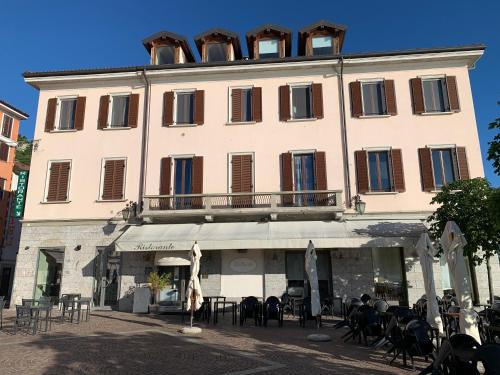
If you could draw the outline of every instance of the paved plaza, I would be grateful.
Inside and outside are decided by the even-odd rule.
[[[378,351],[353,342],[343,343],[340,337],[346,330],[332,330],[333,320],[327,321],[321,331],[332,335],[332,342],[313,343],[306,340],[307,335],[316,331],[311,321],[309,328],[300,328],[297,321],[290,319],[286,320],[283,328],[277,327],[276,322],[270,322],[268,328],[256,327],[249,321],[244,327],[232,326],[227,315],[215,326],[202,324],[203,333],[195,337],[187,337],[178,332],[183,327],[180,316],[152,315],[140,315],[110,311],[94,311],[89,322],[75,323],[52,323],[52,331],[32,336],[24,333],[12,334],[13,313],[9,310],[4,317],[4,326],[0,334],[0,373],[4,375],[13,374],[191,374],[376,374],[391,374],[412,373],[411,369],[401,368],[401,360],[391,367],[383,357],[383,351]],[[417,361],[416,368],[422,368],[425,364]]]

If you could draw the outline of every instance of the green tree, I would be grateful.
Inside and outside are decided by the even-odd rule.
[[[147,280],[148,286],[152,292],[153,293],[154,303],[158,303],[159,292],[167,286],[171,281],[171,275],[170,273],[166,273],[161,275],[156,272],[151,272],[153,273],[150,273]]]
[[[498,129],[492,141],[488,142],[489,146],[487,156],[488,160],[492,161],[495,173],[500,176],[500,118],[498,118],[489,124],[489,129],[492,130]]]
[[[478,265],[485,261],[487,262],[490,299],[492,298],[491,276],[489,266],[489,258],[499,252],[500,234],[498,227],[498,212],[500,208],[498,204],[498,189],[492,189],[488,181],[482,177],[468,180],[458,180],[446,186],[432,199],[431,203],[440,205],[428,219],[430,226],[430,234],[436,240],[440,239],[446,224],[450,220],[455,221],[465,236],[467,244],[464,248],[464,253],[474,265]],[[442,250],[439,245],[440,255]]]
[[[18,145],[16,148],[15,160],[20,162],[24,164],[30,165],[33,145],[32,141],[28,140],[28,138],[22,135],[19,135],[18,140]]]

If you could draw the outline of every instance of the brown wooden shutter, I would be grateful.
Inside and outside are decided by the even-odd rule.
[[[322,84],[318,83],[314,83],[316,84],[312,84],[312,100],[313,116],[318,119],[322,119],[324,117],[323,110],[323,101],[322,88]]]
[[[457,85],[455,76],[446,76],[446,82],[447,88],[450,107],[450,111],[456,112],[460,112],[460,107],[459,102]]]
[[[85,111],[86,103],[86,97],[78,97],[76,102],[75,119],[75,129],[78,130],[83,130],[84,124]]]
[[[355,159],[356,167],[357,183],[358,193],[363,194],[369,192],[368,164],[367,161],[367,152],[363,150],[355,151]]]
[[[170,195],[171,179],[171,168],[172,158],[168,157],[166,157],[161,159],[160,174],[160,181],[159,194],[162,195]]]
[[[245,155],[232,155],[231,188],[232,193],[253,192],[252,163],[252,155],[247,154]],[[232,198],[232,207],[251,207],[252,203],[252,196],[236,196]]]
[[[262,122],[262,88],[260,87],[253,87],[252,92],[252,111],[253,121],[258,122]]]
[[[282,187],[282,191],[288,192],[293,190],[293,181],[292,158],[292,153],[288,152],[281,154],[281,167]],[[286,206],[293,204],[293,195],[282,195],[282,205]]]
[[[123,200],[123,193],[125,174],[124,176],[125,168],[125,160],[106,160],[105,165],[102,199],[105,200]]]
[[[280,109],[280,121],[288,121],[290,118],[290,88],[288,85],[284,85],[279,87]]]
[[[46,201],[50,202],[61,201],[66,201],[68,197],[67,198],[67,193],[69,181],[70,166],[70,162],[52,162],[50,166],[48,189]]]
[[[168,126],[173,124],[173,118],[174,94],[172,91],[168,91],[164,93],[163,100],[163,114],[162,125],[164,126]]]
[[[405,183],[403,165],[402,157],[402,153],[401,149],[391,149],[391,153],[392,175],[394,191],[399,192],[405,192]]]
[[[7,161],[8,161],[9,155],[9,146],[6,144],[2,142],[0,144],[0,160]]]
[[[138,114],[139,100],[139,94],[131,94],[130,96],[129,103],[128,122],[128,126],[132,128],[136,128],[138,124],[138,118],[139,112]]]
[[[194,123],[200,125],[204,124],[204,90],[196,90],[195,93],[194,101],[194,105],[195,109],[194,110]]]
[[[57,98],[49,98],[48,101],[46,116],[45,128],[45,132],[49,132],[54,130],[55,123],[55,119],[57,104]]]
[[[396,98],[395,93],[394,80],[384,80],[384,86],[385,96],[386,102],[387,114],[392,115],[396,115],[397,113]]]
[[[232,89],[231,108],[231,122],[241,122],[242,120],[242,89],[238,89],[234,88],[236,89]]]
[[[98,129],[104,129],[107,127],[108,115],[110,97],[109,95],[105,95],[100,97],[100,101],[98,119]]]
[[[412,78],[414,79],[410,79],[410,84],[412,93],[413,105],[413,110],[415,114],[421,114],[425,112],[422,81],[420,78]]]
[[[429,192],[435,190],[434,179],[432,165],[432,157],[430,148],[418,148],[419,155],[421,172],[422,184],[422,189]]]
[[[456,147],[456,156],[458,167],[458,178],[461,180],[470,179],[468,164],[465,147]]]
[[[203,194],[203,156],[194,156],[192,162],[192,194]],[[203,198],[192,198],[192,204],[193,208],[201,208],[203,205]]]
[[[359,117],[363,115],[362,97],[361,94],[361,84],[359,81],[355,81],[350,83],[351,101],[351,109],[352,117]]]
[[[327,182],[326,161],[326,157],[325,152],[316,152],[314,161],[316,162],[314,166],[315,170],[315,190],[327,190]]]

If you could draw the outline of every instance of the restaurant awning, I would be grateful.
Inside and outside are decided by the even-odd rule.
[[[412,246],[416,243],[420,234],[427,229],[420,220],[351,220],[349,221],[314,221],[268,222],[214,223],[190,224],[146,224],[139,226],[131,226],[115,243],[116,251],[170,251],[189,250],[196,240],[204,250],[247,249],[305,249],[311,239],[317,248],[393,247]]]

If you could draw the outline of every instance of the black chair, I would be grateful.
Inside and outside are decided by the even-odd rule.
[[[459,333],[460,331],[459,323],[459,319],[460,318],[447,316],[445,314],[444,319],[444,326],[446,335],[448,338],[454,334]],[[460,313],[460,306],[450,305],[447,310],[448,313],[452,313],[455,314]]]
[[[352,322],[353,315],[362,304],[363,304],[359,298],[353,298],[346,302],[345,305],[344,320],[340,322],[335,325],[335,329],[338,329],[345,326],[349,326]]]
[[[358,339],[361,339],[361,334],[363,337],[365,345],[368,345],[368,337],[375,337],[374,342],[378,340],[383,337],[382,320],[376,309],[372,307],[368,306],[361,306],[359,310],[358,325],[360,334]]]
[[[245,298],[240,304],[240,325],[241,327],[247,318],[253,318],[256,326],[260,325],[261,321],[261,305],[256,297],[251,296]]]
[[[65,321],[66,314],[70,315],[69,316],[69,322],[73,322],[75,312],[77,312],[79,317],[81,313],[81,305],[76,302],[74,298],[73,298],[64,297],[60,299],[61,306],[61,310],[60,321],[63,322]]]
[[[410,357],[413,370],[414,368],[414,357],[424,357],[427,362],[429,357],[434,359],[434,352],[435,348],[432,341],[431,334],[432,327],[423,319],[417,319],[409,322],[406,327],[404,334],[403,345],[403,349]]]
[[[366,305],[367,303],[368,305],[371,300],[372,299],[370,295],[366,294],[363,294],[360,299],[362,303]]]
[[[476,351],[473,359],[473,363],[477,369],[477,363],[481,362],[485,371],[484,374],[491,375],[500,373],[500,344],[486,344],[479,347]]]
[[[18,329],[25,329],[29,333],[35,336],[38,326],[38,312],[32,313],[31,306],[16,305],[16,315],[14,323],[14,334],[17,334]]]
[[[434,369],[441,369],[445,374],[470,375],[478,374],[477,368],[474,360],[477,351],[480,345],[473,337],[465,334],[456,334],[444,341],[439,352]]]
[[[305,297],[299,307],[299,324],[301,327],[305,327],[306,323],[306,321],[310,320],[314,320],[316,324],[317,328],[322,326],[321,314],[317,316],[313,316],[312,314],[311,307],[311,297]]]
[[[283,307],[279,299],[275,295],[267,298],[263,306],[263,323],[266,328],[267,326],[267,322],[272,319],[277,320],[280,327],[284,326],[283,325]]]
[[[283,308],[283,312],[286,312],[288,316],[291,314],[294,316],[295,314],[294,307],[294,303],[293,299],[288,293],[284,293],[281,297],[281,300]]]

